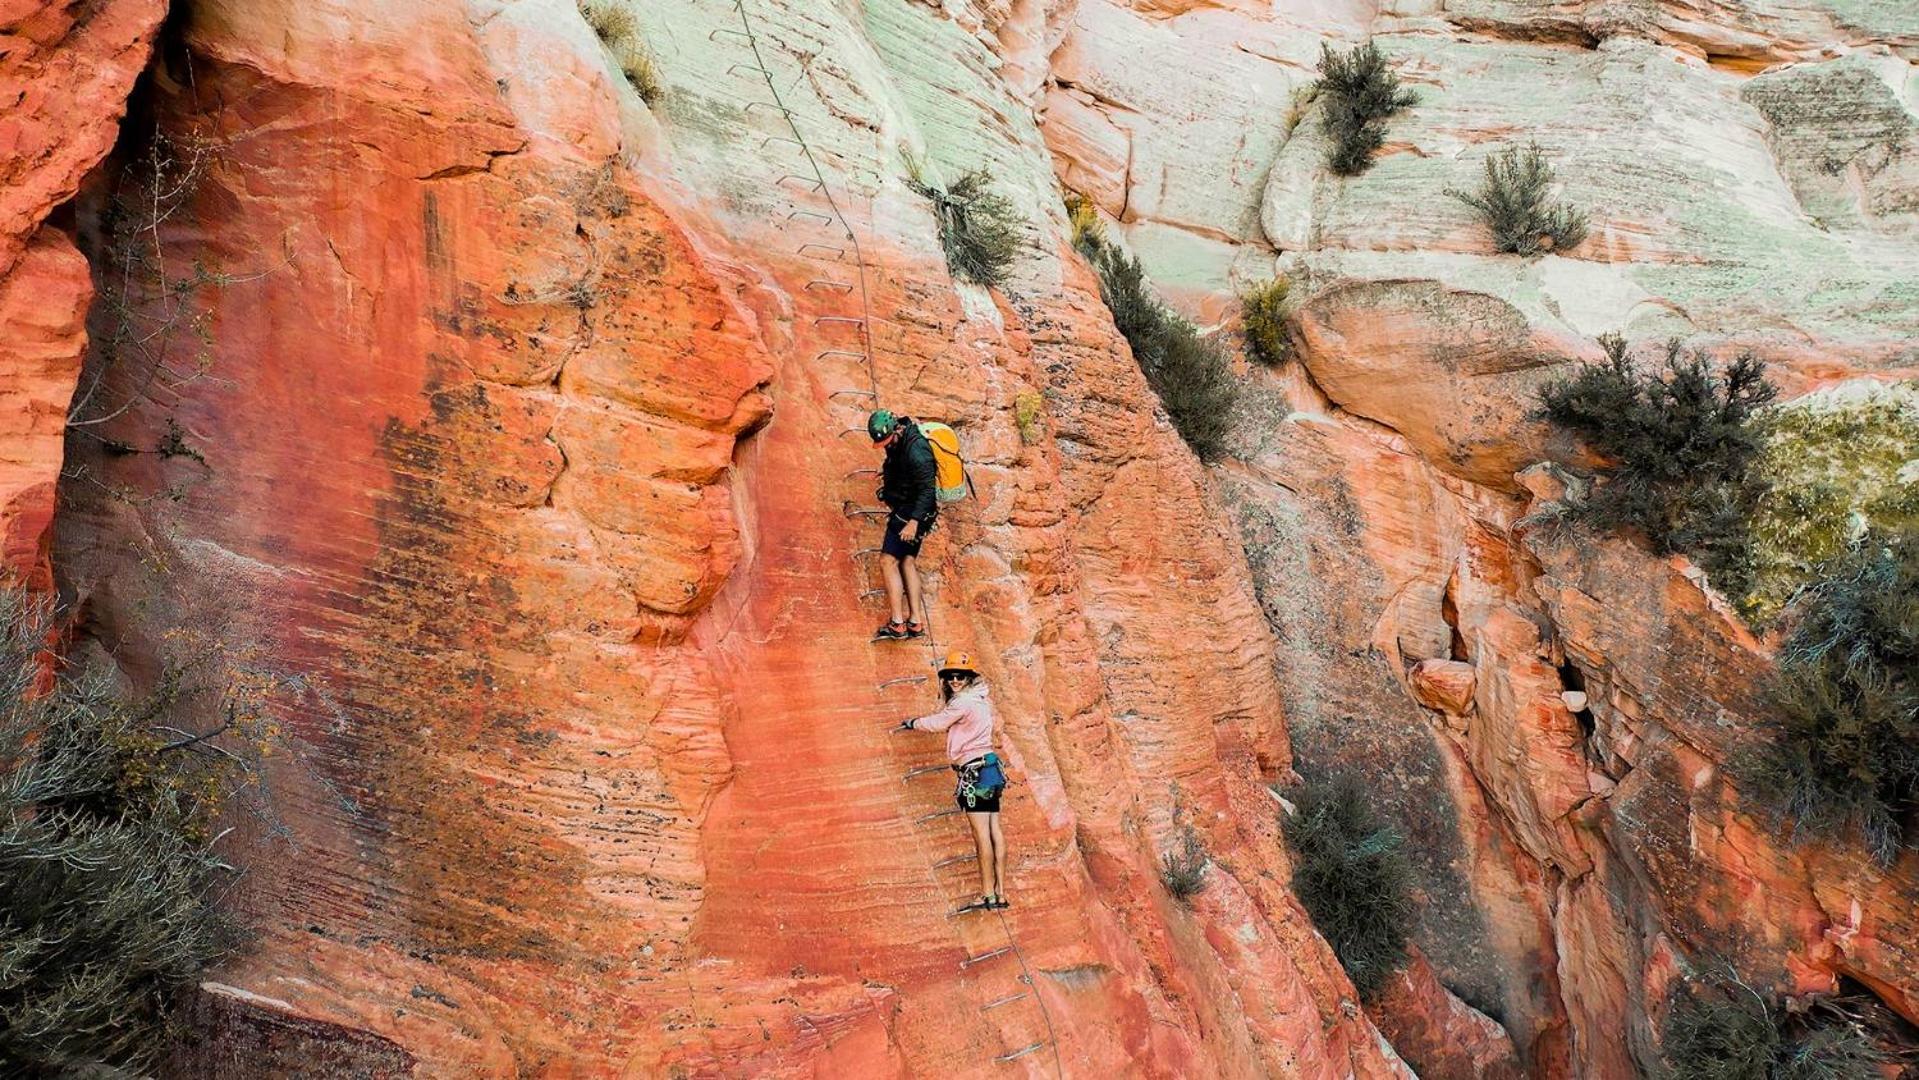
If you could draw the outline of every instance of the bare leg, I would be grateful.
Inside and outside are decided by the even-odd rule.
[[[921,581],[917,568],[916,558],[908,557],[901,560],[901,565],[908,602],[908,616],[912,622],[926,623],[926,611],[923,598]]]
[[[990,823],[990,835],[993,857],[993,895],[1003,900],[1006,896],[1005,881],[1005,867],[1006,847],[1001,824],[1001,815],[996,812],[989,815]]]
[[[891,620],[896,623],[903,623],[907,620],[904,604],[901,561],[889,555],[882,555],[880,561],[884,583],[891,611]]]
[[[994,896],[995,865],[990,828],[993,815],[968,812],[966,816],[973,833],[978,855],[982,896]]]

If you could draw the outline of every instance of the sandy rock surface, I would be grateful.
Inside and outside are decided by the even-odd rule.
[[[172,658],[181,626],[271,675],[282,732],[265,769],[262,810],[231,837],[257,945],[212,974],[177,1069],[268,1074],[311,1062],[348,1076],[1629,1076],[1651,1068],[1664,994],[1686,965],[1721,960],[1783,993],[1859,985],[1919,1023],[1919,858],[1879,869],[1846,845],[1786,846],[1730,768],[1771,660],[1687,562],[1539,524],[1563,480],[1534,462],[1573,451],[1530,415],[1534,393],[1609,331],[1763,355],[1790,396],[1919,367],[1913,156],[1919,16],[1866,0],[1707,3],[1145,0],[787,2],[629,3],[630,25],[604,39],[564,0],[376,4],[355,0],[201,0],[180,8],[149,65],[157,3],[0,4],[0,92],[20,87],[0,145],[0,520],[13,566],[51,566],[77,626],[140,683]],[[1199,464],[1157,404],[1068,237],[1062,192],[1084,194],[1171,302],[1206,328],[1236,325],[1239,290],[1289,274],[1295,363],[1242,376],[1226,460]],[[1293,895],[1279,793],[1338,769],[1358,773],[1408,839],[1422,902],[1414,959],[1376,1003],[1362,1004]],[[945,511],[925,554],[933,642],[878,647],[872,451],[859,426],[873,401],[959,429],[978,495]],[[1001,717],[1014,907],[1002,916],[949,916],[977,884],[936,741],[887,731],[932,704],[932,659],[950,645],[980,656]],[[1421,97],[1363,177],[1331,177],[1311,86],[1320,46],[1372,35]],[[1536,139],[1593,227],[1583,246],[1532,260],[1499,254],[1458,199],[1493,150]],[[1022,215],[1020,254],[997,289],[955,282],[919,182],[942,186],[983,167]],[[132,266],[188,288],[191,332],[159,339],[168,382],[87,341],[88,302],[105,268]],[[155,136],[213,150],[189,197],[152,230],[154,260],[116,264],[109,215],[118,175]],[[1209,856],[1205,890],[1181,904],[1160,884],[1161,858],[1192,836]],[[99,435],[61,428],[74,385],[98,385]],[[619,66],[638,49],[659,83],[644,97]]]

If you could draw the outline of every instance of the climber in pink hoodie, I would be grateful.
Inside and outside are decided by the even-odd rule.
[[[945,706],[931,714],[902,722],[901,729],[946,733],[946,752],[958,779],[956,798],[972,829],[977,850],[982,893],[980,899],[958,909],[962,912],[1008,908],[1004,885],[1005,843],[1000,823],[1000,798],[1007,781],[993,746],[994,716],[985,684],[966,651],[948,652],[938,674]]]

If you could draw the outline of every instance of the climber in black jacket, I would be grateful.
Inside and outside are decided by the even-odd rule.
[[[875,640],[897,640],[922,637],[926,632],[926,613],[916,561],[922,542],[937,520],[937,465],[933,449],[914,421],[881,408],[869,414],[867,430],[875,445],[885,449],[878,499],[889,509],[880,560],[890,608],[890,621],[876,631]]]

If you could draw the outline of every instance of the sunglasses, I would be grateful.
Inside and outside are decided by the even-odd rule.
[[[945,674],[941,677],[947,681],[964,681],[972,679],[974,677],[971,673],[950,672]]]

